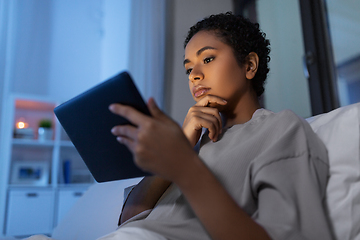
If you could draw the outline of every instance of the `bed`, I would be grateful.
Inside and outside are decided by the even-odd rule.
[[[360,103],[342,107],[325,114],[323,114],[306,119],[325,144],[328,150],[330,163],[330,176],[327,189],[326,205],[331,219],[331,223],[337,239],[342,240],[360,240],[360,143],[359,139],[360,129]],[[142,178],[140,178],[95,184],[85,193],[53,231],[52,237],[58,240],[95,239],[115,230],[117,226],[119,216],[126,193],[124,195],[124,189],[128,189],[128,187],[138,183]]]

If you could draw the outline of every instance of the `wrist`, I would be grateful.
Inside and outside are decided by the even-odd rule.
[[[188,189],[195,185],[195,184],[200,181],[198,180],[210,172],[206,165],[203,162],[195,152],[187,159],[189,164],[185,164],[183,165],[187,168],[177,174],[176,178],[174,178],[173,182],[181,189]]]

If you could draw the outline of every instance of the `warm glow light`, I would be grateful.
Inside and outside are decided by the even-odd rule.
[[[28,127],[28,123],[26,123],[24,118],[20,118],[16,124],[16,128],[19,129],[23,129]]]
[[[25,128],[25,123],[20,121],[20,122],[17,123],[17,128],[21,129]]]

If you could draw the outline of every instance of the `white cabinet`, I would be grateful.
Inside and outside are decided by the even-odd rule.
[[[6,215],[0,216],[5,218],[4,236],[24,236],[34,234],[50,234],[56,225],[82,194],[94,181],[89,171],[54,115],[53,110],[58,103],[54,101],[32,97],[13,95],[8,104],[8,120],[2,127],[7,138],[5,150],[1,155],[7,164],[9,172],[8,181],[6,185],[7,192]],[[50,127],[48,135],[40,137],[39,124]]]
[[[73,206],[76,202],[84,193],[85,189],[81,188],[79,189],[75,189],[71,188],[69,189],[60,189],[59,192],[58,199],[57,218],[56,223],[57,225]]]
[[[54,207],[54,192],[50,189],[30,189],[15,189],[9,191],[8,206],[7,214],[6,231],[7,235],[16,236],[22,236],[32,234],[37,234],[42,233],[47,234],[51,233],[53,226],[53,214],[52,214]]]

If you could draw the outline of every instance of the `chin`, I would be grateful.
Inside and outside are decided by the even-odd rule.
[[[211,103],[207,106],[218,109],[220,112],[224,110],[225,110],[225,106],[224,105],[220,105],[216,103]]]

